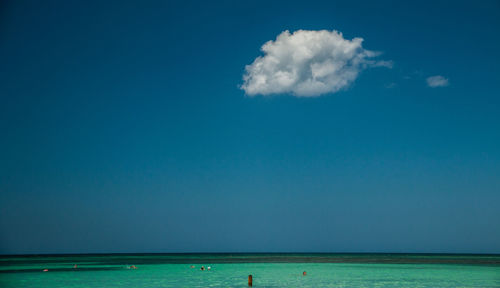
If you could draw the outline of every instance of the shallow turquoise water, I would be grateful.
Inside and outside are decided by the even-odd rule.
[[[0,258],[0,287],[181,287],[247,287],[247,276],[253,274],[253,287],[500,287],[500,258],[496,256],[473,257],[461,256],[375,255],[317,255],[297,256],[282,254],[265,256],[231,255],[187,255],[173,256],[157,255],[119,256],[115,255],[52,257],[8,257]],[[200,265],[211,266],[211,270],[200,271]],[[127,269],[131,265],[136,265],[138,269]],[[79,265],[77,269],[72,268],[75,263]],[[302,275],[302,271],[307,271],[307,276]]]

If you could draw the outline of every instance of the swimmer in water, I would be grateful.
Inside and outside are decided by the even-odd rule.
[[[303,273],[303,276],[306,276],[307,274],[305,270]]]
[[[208,265],[207,270],[211,270],[211,267],[209,266]]]
[[[204,266],[201,266],[200,270],[203,270],[201,271],[205,270],[205,267]]]

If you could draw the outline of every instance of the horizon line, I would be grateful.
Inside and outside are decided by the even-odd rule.
[[[0,257],[9,256],[68,256],[109,255],[198,255],[203,254],[207,255],[222,254],[290,254],[346,254],[344,255],[355,254],[363,255],[370,254],[409,255],[465,255],[472,256],[476,255],[481,256],[500,256],[500,253],[476,253],[466,252],[462,253],[450,252],[93,252],[91,253],[16,253],[6,254],[0,253]]]

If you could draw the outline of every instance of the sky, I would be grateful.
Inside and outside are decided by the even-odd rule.
[[[0,12],[0,254],[61,253],[218,252],[357,252],[500,253],[500,69],[500,2],[496,1],[316,1],[20,1],[1,1]]]

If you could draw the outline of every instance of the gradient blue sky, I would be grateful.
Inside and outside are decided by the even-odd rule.
[[[445,252],[500,253],[500,72],[500,1],[415,1],[411,3],[376,1],[226,1],[222,2],[122,1],[1,1],[0,18],[0,253],[172,252],[276,252],[280,251],[367,252]],[[240,88],[245,67],[262,54],[259,48],[284,30],[340,30],[346,39],[364,37],[363,48],[383,52],[382,59],[394,61],[393,69],[377,68],[364,70],[348,89],[314,98],[299,98],[288,95],[248,97]],[[437,74],[449,79],[448,87],[428,88],[426,78]]]

